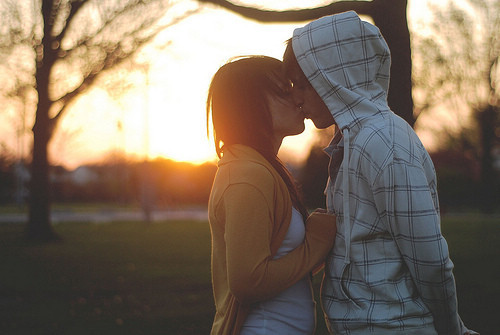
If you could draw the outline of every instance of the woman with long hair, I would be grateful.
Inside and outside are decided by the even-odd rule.
[[[277,156],[283,137],[301,133],[304,129],[304,115],[292,100],[290,82],[285,79],[282,62],[273,58],[262,56],[251,56],[237,59],[227,63],[216,72],[210,85],[207,102],[207,129],[211,120],[216,151],[220,159],[209,202],[209,217],[212,239],[212,281],[216,312],[211,334],[314,334],[316,318],[311,282],[311,273],[322,264],[327,253],[332,247],[336,230],[335,217],[319,209],[308,215],[291,175]]]

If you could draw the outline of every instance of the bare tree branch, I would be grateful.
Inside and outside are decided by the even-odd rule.
[[[118,66],[138,51],[140,47],[149,43],[162,31],[178,23],[199,11],[201,9],[197,8],[186,12],[182,15],[175,18],[170,22],[166,24],[157,27],[145,37],[141,37],[141,32],[145,29],[151,28],[151,22],[143,23],[137,30],[132,32],[128,35],[124,36],[125,39],[129,38],[133,39],[133,47],[127,51],[119,44],[110,49],[108,45],[96,44],[92,45],[90,40],[88,47],[92,47],[107,51],[104,59],[86,72],[80,85],[54,101],[55,105],[62,105],[53,118],[53,122],[57,122],[63,114],[72,100],[89,89],[95,81],[97,76],[103,72]]]
[[[328,5],[320,7],[306,9],[288,10],[282,11],[268,10],[234,4],[233,2],[225,0],[199,0],[199,2],[204,3],[217,5],[239,14],[245,17],[263,22],[297,22],[313,20],[319,17],[342,11],[354,10],[361,15],[368,15],[371,11],[375,1],[335,1]]]
[[[85,1],[75,1],[77,2],[72,2],[68,4],[70,7],[70,11],[66,20],[65,19],[65,24],[63,28],[60,33],[56,36],[53,38],[56,40],[60,43],[64,38],[73,19],[82,6],[85,4]]]
[[[407,0],[383,0],[361,1],[333,1],[328,5],[315,8],[308,8],[293,10],[270,10],[247,6],[236,5],[232,1],[224,0],[198,0],[199,2],[217,5],[243,16],[263,23],[276,22],[290,22],[309,21],[325,16],[350,10],[354,10],[360,15],[370,16],[383,35],[391,51],[392,62],[391,67],[391,78],[388,96],[389,106],[412,126],[415,122],[412,93],[412,67],[410,38],[407,21]]]

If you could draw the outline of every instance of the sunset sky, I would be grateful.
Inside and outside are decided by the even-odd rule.
[[[70,108],[60,124],[51,146],[51,162],[73,168],[81,164],[99,161],[106,154],[112,151],[121,151],[142,159],[160,156],[176,160],[198,163],[216,159],[213,146],[206,136],[205,102],[208,86],[212,76],[220,66],[232,57],[241,55],[262,54],[281,59],[284,49],[284,42],[293,34],[293,29],[307,23],[281,24],[262,24],[248,20],[220,8],[209,6],[159,34],[153,44],[144,48],[136,58],[136,63],[146,64],[141,66],[131,66],[120,73],[104,75],[94,89],[83,96]],[[308,154],[310,145],[315,138],[314,127],[310,121],[306,121],[306,130],[302,135],[286,138],[279,155],[286,155],[288,159],[302,160]],[[410,29],[425,11],[427,1],[409,0]],[[298,7],[305,2],[300,0],[258,1],[277,9]],[[118,82],[127,84],[127,91],[120,95],[111,89]],[[180,4],[195,7],[197,2],[185,1]],[[322,1],[307,1],[308,6],[319,5]]]

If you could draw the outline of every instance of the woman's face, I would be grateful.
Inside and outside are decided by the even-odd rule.
[[[267,98],[268,106],[272,119],[273,125],[274,137],[280,140],[286,136],[301,134],[305,130],[304,120],[304,116],[301,110],[295,105],[291,91],[291,87],[284,78],[280,84],[283,92],[282,94],[270,93]]]

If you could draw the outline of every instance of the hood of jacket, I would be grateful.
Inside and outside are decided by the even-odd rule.
[[[390,51],[378,28],[367,22],[361,20],[355,12],[350,11],[339,14],[323,17],[293,31],[292,45],[295,56],[306,77],[327,106],[340,129],[352,128],[361,120],[380,111],[390,110],[387,104],[387,94],[389,85],[390,69]]]
[[[384,112],[390,112],[387,102],[390,74],[390,51],[378,28],[367,22],[361,20],[355,12],[349,11],[315,20],[303,27],[294,30],[292,41],[292,45],[295,56],[301,68],[308,80],[327,106],[342,134],[342,142],[338,132],[327,151],[331,156],[333,146],[343,147],[342,167],[343,213],[343,218],[336,222],[343,222],[346,249],[344,262],[349,265],[350,261],[351,230],[352,228],[349,199],[351,195],[349,175],[350,141],[365,119]],[[334,183],[336,176],[330,176],[329,183]],[[327,208],[331,210],[332,205],[328,204]]]

